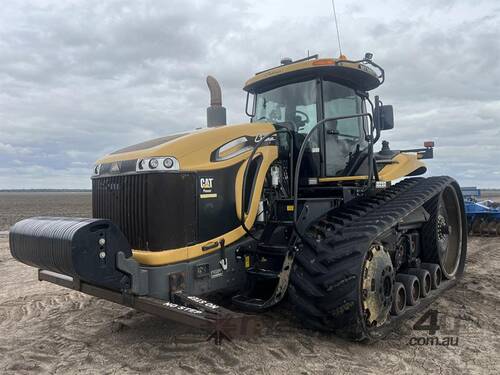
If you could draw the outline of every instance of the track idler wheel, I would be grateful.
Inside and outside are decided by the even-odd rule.
[[[406,290],[403,284],[399,282],[395,282],[394,286],[393,287],[393,302],[391,306],[391,310],[390,311],[391,315],[398,316],[403,314],[405,310],[406,304]]]
[[[415,268],[411,268],[407,270],[407,273],[415,276],[419,279],[420,285],[420,296],[421,298],[425,298],[431,290],[431,284],[432,284],[430,272],[428,270],[420,268],[421,269]]]
[[[419,280],[416,276],[408,274],[396,274],[396,281],[402,283],[406,290],[406,304],[410,306],[414,306],[418,303],[420,295],[420,284]]]
[[[441,267],[442,276],[448,279],[454,279],[457,273],[460,273],[460,267],[462,256],[462,250],[465,248],[463,244],[464,238],[463,233],[466,229],[464,224],[462,208],[457,192],[454,186],[450,185],[444,188],[439,194],[425,204],[424,207],[430,215],[429,221],[425,223],[422,229],[423,244],[421,258],[426,262],[439,264]],[[481,233],[486,229],[481,222],[480,229]]]
[[[430,274],[431,280],[431,288],[436,290],[439,286],[442,280],[442,274],[440,266],[438,264],[430,263],[421,263],[421,267],[422,269],[426,269]]]

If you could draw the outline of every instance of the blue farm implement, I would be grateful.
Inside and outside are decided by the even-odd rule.
[[[469,233],[473,235],[494,236],[500,236],[500,203],[497,203],[490,200],[480,201],[476,201],[472,198],[466,198],[465,203],[465,208],[467,217]]]

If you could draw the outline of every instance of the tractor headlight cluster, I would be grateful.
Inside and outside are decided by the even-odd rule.
[[[179,163],[177,159],[173,157],[156,157],[152,158],[148,158],[142,159],[137,160],[136,168],[136,172],[160,171],[164,171],[179,170]]]

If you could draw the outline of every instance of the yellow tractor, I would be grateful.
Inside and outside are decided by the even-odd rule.
[[[385,82],[384,72],[368,52],[362,60],[309,57],[299,60],[283,59],[279,66],[257,73],[246,82],[248,123],[226,126],[220,88],[214,78],[207,78],[213,101],[207,112],[208,127],[167,136],[121,149],[97,160],[92,177],[93,218],[32,218],[15,223],[10,232],[10,251],[16,259],[39,269],[39,278],[173,320],[212,330],[217,339],[256,332],[255,313],[271,308],[286,297],[299,320],[311,328],[334,332],[357,340],[381,338],[395,326],[428,305],[463,274],[467,247],[467,230],[463,201],[458,183],[450,177],[415,177],[427,172],[422,160],[433,157],[433,142],[426,142],[423,148],[393,151],[385,140],[378,152],[373,149],[383,132],[394,127],[392,106],[383,104],[377,95],[372,100],[368,92]],[[223,308],[212,296],[225,296],[232,302]]]

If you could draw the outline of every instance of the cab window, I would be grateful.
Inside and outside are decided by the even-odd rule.
[[[360,97],[351,89],[331,81],[323,81],[323,89],[325,118],[330,118],[342,116],[347,116],[362,113],[362,102]],[[346,119],[337,121],[336,129],[340,137],[347,137],[359,139],[364,137],[364,121],[362,117]]]
[[[341,119],[326,121],[324,126],[325,136],[325,171],[327,176],[342,176],[347,173],[349,163],[365,151],[367,146],[365,120],[361,117]],[[361,98],[351,89],[331,81],[323,81],[323,93],[325,118],[333,118],[354,115],[362,113],[363,111]]]

